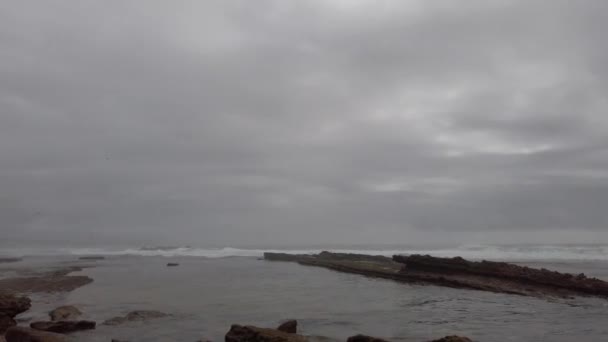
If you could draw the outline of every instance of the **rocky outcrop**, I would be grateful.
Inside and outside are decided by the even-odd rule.
[[[49,321],[44,321],[34,322],[30,324],[30,328],[37,330],[57,333],[61,333],[65,334],[77,331],[95,329],[96,323],[92,321],[86,321],[57,321],[53,322]]]
[[[16,321],[11,317],[5,314],[1,313],[0,314],[0,335],[4,334],[9,328],[17,325]]]
[[[103,322],[103,325],[118,325],[130,322],[137,321],[143,321],[151,319],[163,318],[170,315],[165,313],[157,311],[145,310],[139,310],[137,311],[133,311],[124,316],[120,316],[109,319]]]
[[[433,342],[473,342],[472,340],[466,337],[454,336],[447,336],[436,340],[430,341]]]
[[[81,271],[83,269],[79,267],[68,267],[52,271],[39,276],[10,278],[4,279],[0,279],[0,289],[3,289],[7,291],[21,293],[43,293],[68,292],[92,282],[94,280],[86,276],[69,276],[71,272]]]
[[[280,331],[273,329],[262,328],[251,326],[232,325],[225,337],[225,342],[303,342],[308,341],[306,337],[299,335]]]
[[[29,310],[31,306],[31,302],[29,298],[22,296],[17,296],[10,293],[0,293],[0,314],[3,314],[9,317],[13,318],[19,314]]]
[[[49,312],[49,314],[51,321],[62,321],[75,320],[81,316],[82,312],[77,308],[68,304],[67,306],[62,306],[55,309]]]
[[[5,257],[1,257],[0,259],[0,263],[12,263],[22,261],[22,258]]]
[[[83,256],[78,258],[80,259],[78,260],[93,260],[91,261],[98,260],[103,260],[106,258],[103,256]]]
[[[59,334],[41,331],[36,330],[27,328],[19,327],[11,327],[6,333],[5,337],[7,342],[66,342],[67,340],[66,336]]]
[[[359,335],[352,336],[347,339],[347,342],[387,342],[387,341],[382,339],[369,336],[365,335]]]
[[[277,328],[277,330],[288,333],[296,334],[297,332],[297,324],[298,326],[297,320],[288,320],[280,324]]]

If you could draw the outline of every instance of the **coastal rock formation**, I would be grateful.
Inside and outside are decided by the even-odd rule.
[[[299,335],[280,331],[273,329],[262,328],[251,326],[232,325],[225,337],[225,342],[303,342],[308,341],[306,337]]]
[[[77,308],[73,306],[69,305],[67,306],[62,306],[52,310],[49,314],[51,321],[63,321],[74,320],[81,316],[82,312]]]
[[[82,267],[67,267],[62,269],[53,271],[39,276],[27,277],[18,277],[14,278],[0,279],[0,289],[12,292],[45,293],[64,292],[68,292],[92,282],[94,280],[86,276],[70,276],[69,274],[73,272],[81,271]]]
[[[434,340],[430,342],[473,342],[472,340],[466,337],[454,336],[447,336],[440,339]]]
[[[11,317],[5,314],[1,313],[0,314],[0,335],[4,334],[9,328],[17,325],[16,321]]]
[[[297,320],[288,320],[280,324],[277,328],[277,330],[288,333],[296,334],[297,332],[297,324],[298,326]]]
[[[0,263],[12,263],[22,261],[22,258],[21,258],[3,257],[1,258],[0,259]]]
[[[179,266],[179,263],[167,263],[167,267],[174,267]]]
[[[140,310],[136,311],[129,312],[129,313],[123,317],[118,316],[107,320],[102,323],[105,325],[118,325],[134,321],[142,321],[151,319],[162,318],[168,316],[168,314],[161,312],[157,311],[145,310]]]
[[[66,342],[67,340],[66,336],[59,334],[48,332],[40,331],[32,329],[20,327],[13,327],[7,330],[5,337],[6,342]]]
[[[80,259],[78,260],[103,260],[106,258],[103,256],[83,256],[78,258]]]
[[[50,332],[59,333],[69,333],[77,331],[95,329],[96,323],[92,321],[57,321],[53,322],[47,321],[32,322],[30,325],[32,329]]]
[[[29,310],[31,306],[31,302],[29,298],[21,296],[17,296],[10,293],[0,293],[0,314],[3,314],[11,318],[13,318],[19,314]]]
[[[382,339],[364,335],[359,334],[359,335],[352,336],[347,339],[347,342],[387,342],[387,341]]]
[[[576,295],[608,298],[608,282],[593,278],[588,278],[582,274],[577,276],[505,263],[484,261],[480,262],[470,262],[459,257],[453,258],[440,258],[419,255],[403,256],[396,255],[392,257],[323,252],[316,255],[296,255],[280,253],[264,253],[265,260],[296,262],[303,265],[323,267],[341,272],[359,274],[366,276],[396,280],[400,282],[442,286],[528,296],[569,298]]]

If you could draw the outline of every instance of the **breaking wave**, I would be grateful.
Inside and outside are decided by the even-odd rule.
[[[214,258],[239,257],[262,257],[264,252],[274,252],[294,254],[314,254],[326,250],[334,252],[391,256],[397,254],[428,254],[443,257],[449,257],[460,256],[468,259],[505,260],[515,261],[520,260],[601,260],[608,261],[608,245],[515,245],[509,246],[487,245],[465,245],[454,248],[440,249],[414,248],[368,249],[258,249],[235,248],[228,247],[220,248],[170,247],[151,247],[133,248],[118,250],[95,248],[64,249],[65,254],[80,255],[88,255],[93,254],[110,256],[115,255],[176,257],[180,256]]]

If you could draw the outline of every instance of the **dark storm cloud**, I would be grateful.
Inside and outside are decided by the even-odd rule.
[[[608,202],[608,97],[607,50],[602,37],[608,28],[608,4],[599,1],[473,1],[451,2],[404,1],[179,1],[175,2],[133,1],[112,3],[89,1],[7,1],[0,5],[0,207],[3,233],[9,238],[69,241],[166,241],[197,244],[434,242],[459,238],[462,242],[495,233],[547,232],[605,238],[608,214],[601,205]]]

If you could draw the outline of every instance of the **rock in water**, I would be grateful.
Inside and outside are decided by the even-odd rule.
[[[150,319],[160,318],[168,316],[168,314],[161,312],[157,311],[145,310],[140,310],[136,311],[132,311],[123,317],[115,317],[107,320],[102,323],[105,325],[117,325],[133,321],[142,321]]]
[[[1,313],[0,314],[0,335],[4,334],[9,328],[17,325],[16,321],[11,317],[5,314]]]
[[[51,321],[59,321],[74,320],[81,316],[82,312],[77,308],[73,306],[69,305],[67,306],[62,306],[52,310],[49,314]]]
[[[50,332],[59,333],[69,333],[77,331],[95,329],[96,323],[92,321],[59,321],[53,322],[42,321],[30,323],[30,326],[32,329]]]
[[[21,258],[3,257],[1,258],[0,259],[0,263],[12,263],[22,261],[22,258]]]
[[[347,339],[347,342],[387,342],[387,341],[382,339],[364,335],[359,335],[361,334],[353,336],[352,336]]]
[[[172,267],[179,266],[179,263],[167,263],[167,264],[168,267]]]
[[[18,297],[12,294],[4,293],[0,293],[0,313],[4,314],[12,318],[23,312],[27,311],[31,306],[31,302],[29,298],[25,297]]]
[[[59,334],[49,332],[45,332],[27,328],[19,327],[11,327],[6,333],[5,337],[7,342],[66,342],[67,340],[66,336]]]
[[[303,336],[284,332],[273,329],[260,328],[251,326],[232,325],[225,337],[225,342],[303,342],[307,341],[307,338]]]
[[[430,342],[473,342],[472,340],[466,337],[454,336],[447,336],[440,339],[434,340]]]
[[[80,257],[79,260],[103,260],[106,258],[103,256],[82,256],[84,257]]]
[[[292,333],[293,334],[297,333],[297,324],[298,324],[296,320],[287,320],[278,326],[277,330],[288,333]]]

